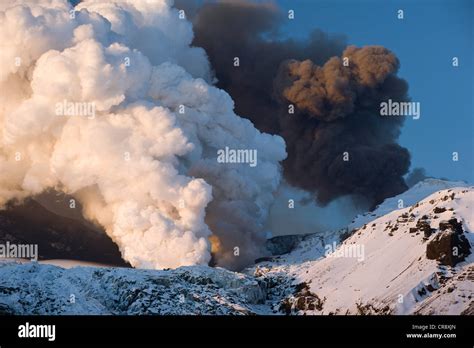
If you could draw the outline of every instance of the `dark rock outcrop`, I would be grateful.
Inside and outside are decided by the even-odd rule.
[[[318,295],[310,291],[310,286],[304,282],[296,285],[294,294],[282,300],[280,304],[279,311],[284,313],[288,315],[294,312],[310,310],[315,310],[322,311],[325,299],[321,299]]]
[[[470,253],[470,244],[464,234],[462,223],[453,218],[448,221],[442,221],[439,225],[439,231],[427,245],[426,256],[429,259],[433,259],[438,261],[443,265],[454,266],[465,259]]]
[[[285,235],[283,236],[277,236],[267,240],[266,245],[267,250],[274,256],[288,253],[295,249],[298,244],[303,240],[306,235]]]
[[[47,209],[36,201],[32,199],[28,199],[22,203],[8,206],[5,210],[0,210],[0,244],[10,243],[19,244],[38,244],[39,259],[68,259],[102,263],[124,267],[129,266],[122,258],[117,245],[106,235],[104,231],[86,221],[59,215]]]

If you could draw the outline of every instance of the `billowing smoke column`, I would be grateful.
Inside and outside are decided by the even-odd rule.
[[[287,145],[288,157],[284,163],[284,176],[290,184],[315,193],[319,202],[324,203],[345,195],[364,197],[370,206],[379,203],[385,198],[398,194],[407,188],[403,178],[409,167],[410,159],[409,152],[396,143],[403,122],[402,118],[381,117],[379,113],[380,102],[390,99],[394,101],[406,100],[408,87],[405,81],[395,76],[400,65],[394,54],[382,47],[374,46],[359,48],[346,46],[344,38],[329,36],[315,30],[304,43],[280,37],[280,29],[285,19],[274,5],[231,0],[206,2],[193,17],[196,45],[204,48],[208,54],[220,87],[228,91],[235,101],[237,113],[250,119],[260,130],[283,136]],[[240,66],[236,67],[232,64],[235,57],[239,58]],[[295,107],[294,114],[288,108]]]
[[[191,24],[180,16],[170,1],[82,1],[74,10],[65,0],[21,0],[0,2],[0,33],[1,51],[0,78],[0,206],[52,189],[74,196],[81,202],[85,217],[101,225],[120,248],[123,258],[135,267],[162,268],[209,263],[212,239],[217,265],[238,268],[257,256],[263,238],[262,227],[281,176],[279,163],[286,155],[283,138],[260,133],[249,121],[234,114],[232,100],[227,93],[210,85],[210,69],[204,50],[190,46],[193,36]],[[227,147],[233,149],[252,149],[258,154],[258,165],[217,162],[217,152]]]
[[[332,58],[321,67],[315,65],[310,61],[292,61],[283,63],[276,79],[275,88],[285,101],[295,105],[299,112],[293,119],[284,114],[281,118],[281,132],[288,144],[289,157],[284,165],[286,177],[289,182],[311,191],[317,191],[319,200],[324,203],[348,193],[360,195],[369,199],[370,203],[380,203],[384,198],[393,196],[404,191],[406,187],[403,176],[409,168],[410,158],[408,151],[396,144],[401,119],[383,119],[379,112],[380,103],[389,98],[398,102],[406,98],[407,84],[393,75],[398,70],[398,61],[395,56],[383,47],[371,46],[360,48],[350,46],[341,55],[350,63],[347,67],[343,65],[343,59],[336,57]]]

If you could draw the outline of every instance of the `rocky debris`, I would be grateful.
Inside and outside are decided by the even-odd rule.
[[[387,305],[381,308],[378,307],[370,303],[364,304],[360,303],[362,302],[358,302],[356,303],[357,313],[359,315],[387,315],[391,314],[391,308]]]
[[[439,214],[442,213],[446,211],[446,208],[442,207],[435,207],[433,211],[435,214]]]
[[[434,284],[434,291],[429,292],[423,297],[419,298],[413,314],[418,315],[430,315],[444,313],[451,309],[451,314],[458,314],[474,315],[473,297],[474,271],[474,266],[467,267],[455,270],[445,266],[440,266],[441,271],[436,273],[439,282]]]
[[[462,312],[459,314],[464,315],[474,315],[474,301],[471,301],[467,309],[466,309]]]
[[[291,295],[294,291],[294,286],[292,285],[295,279],[289,275],[283,272],[273,273],[271,267],[268,267],[257,265],[252,273],[250,268],[248,275],[253,275],[258,280],[260,284],[264,284],[263,286],[266,292],[266,304],[274,314],[283,313],[280,311],[282,299]]]
[[[429,295],[433,292],[437,290],[446,282],[446,278],[443,277],[445,276],[439,275],[443,273],[441,272],[437,272],[432,274],[427,283],[423,282],[420,283],[416,289],[416,292],[419,296],[417,300],[420,301],[427,295]]]
[[[426,250],[426,258],[436,260],[443,265],[454,266],[465,259],[470,253],[470,244],[465,235],[463,230],[462,223],[457,221],[457,219],[453,218],[448,221],[441,221],[439,224],[439,232],[435,235],[433,239],[428,242]]]
[[[409,229],[409,232],[412,233],[423,232],[424,238],[425,240],[429,238],[436,230],[432,228],[431,228],[430,224],[425,218],[425,216],[424,216],[418,220],[416,226]]]
[[[397,218],[397,222],[402,223],[403,223],[407,222],[409,217],[407,212],[404,213]]]
[[[318,295],[310,291],[309,285],[304,282],[295,286],[295,293],[289,296],[282,300],[280,304],[279,311],[284,313],[288,315],[299,311],[315,311],[313,310],[322,311],[324,302],[326,300],[325,298],[321,299]]]

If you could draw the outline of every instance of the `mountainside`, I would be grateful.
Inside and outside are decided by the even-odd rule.
[[[253,312],[250,306],[264,301],[265,294],[258,281],[251,277],[221,269],[202,266],[184,267],[174,270],[153,271],[124,268],[112,268],[78,267],[67,269],[51,265],[31,263],[22,264],[9,262],[0,264],[0,314],[66,314],[169,315],[178,314],[182,315],[197,314],[249,314]]]
[[[0,244],[12,243],[17,244],[38,244],[38,260],[61,259],[86,260],[92,262],[104,263],[116,266],[125,266],[129,265],[122,259],[117,245],[99,228],[87,222],[84,218],[80,219],[63,213],[68,210],[58,211],[51,208],[52,204],[47,208],[36,199],[27,199],[19,203],[10,205],[4,210],[0,210]],[[60,197],[57,206],[69,206],[64,197]],[[68,209],[79,214],[75,209]]]
[[[416,185],[405,193],[387,200],[372,212],[358,217],[344,230],[301,236],[275,239],[269,243],[274,253],[292,251],[256,264],[240,273],[232,272],[223,269],[200,266],[158,271],[121,268],[76,267],[68,269],[52,265],[29,263],[0,262],[0,312],[17,314],[311,314],[474,314],[474,270],[474,188],[462,184],[429,179]],[[404,207],[398,208],[401,199]]]
[[[296,249],[272,262],[264,262],[248,270],[269,283],[275,283],[283,274],[292,279],[293,291],[282,301],[276,301],[273,307],[286,312],[316,314],[400,314],[418,313],[429,314],[458,314],[472,309],[474,286],[474,258],[471,252],[474,244],[474,189],[465,187],[446,189],[436,192],[417,202],[419,196],[440,184],[451,187],[456,185],[429,180],[415,186],[404,194],[388,200],[372,213],[359,217],[349,226],[346,239],[334,250],[328,249],[336,238],[334,233],[323,236],[311,235],[302,240]],[[380,217],[377,212],[391,211],[387,207],[400,199],[415,205],[392,211]],[[276,293],[283,291],[280,286],[276,284]],[[333,252],[325,257],[327,251]]]

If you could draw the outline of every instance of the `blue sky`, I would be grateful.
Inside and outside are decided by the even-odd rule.
[[[421,117],[417,121],[407,117],[400,139],[400,144],[408,148],[412,154],[412,167],[424,167],[429,175],[457,180],[465,180],[474,183],[474,155],[473,60],[473,42],[474,0],[361,0],[357,1],[345,0],[276,0],[284,10],[295,9],[295,19],[285,26],[284,32],[287,36],[303,38],[314,28],[319,28],[327,32],[345,34],[349,44],[360,45],[382,45],[393,51],[401,61],[399,75],[407,80],[410,86],[409,93],[413,101],[421,102]],[[454,68],[451,61],[454,56],[459,57],[459,67]],[[404,20],[399,20],[396,14],[399,9],[404,10]],[[459,152],[459,162],[452,161],[453,151]]]

